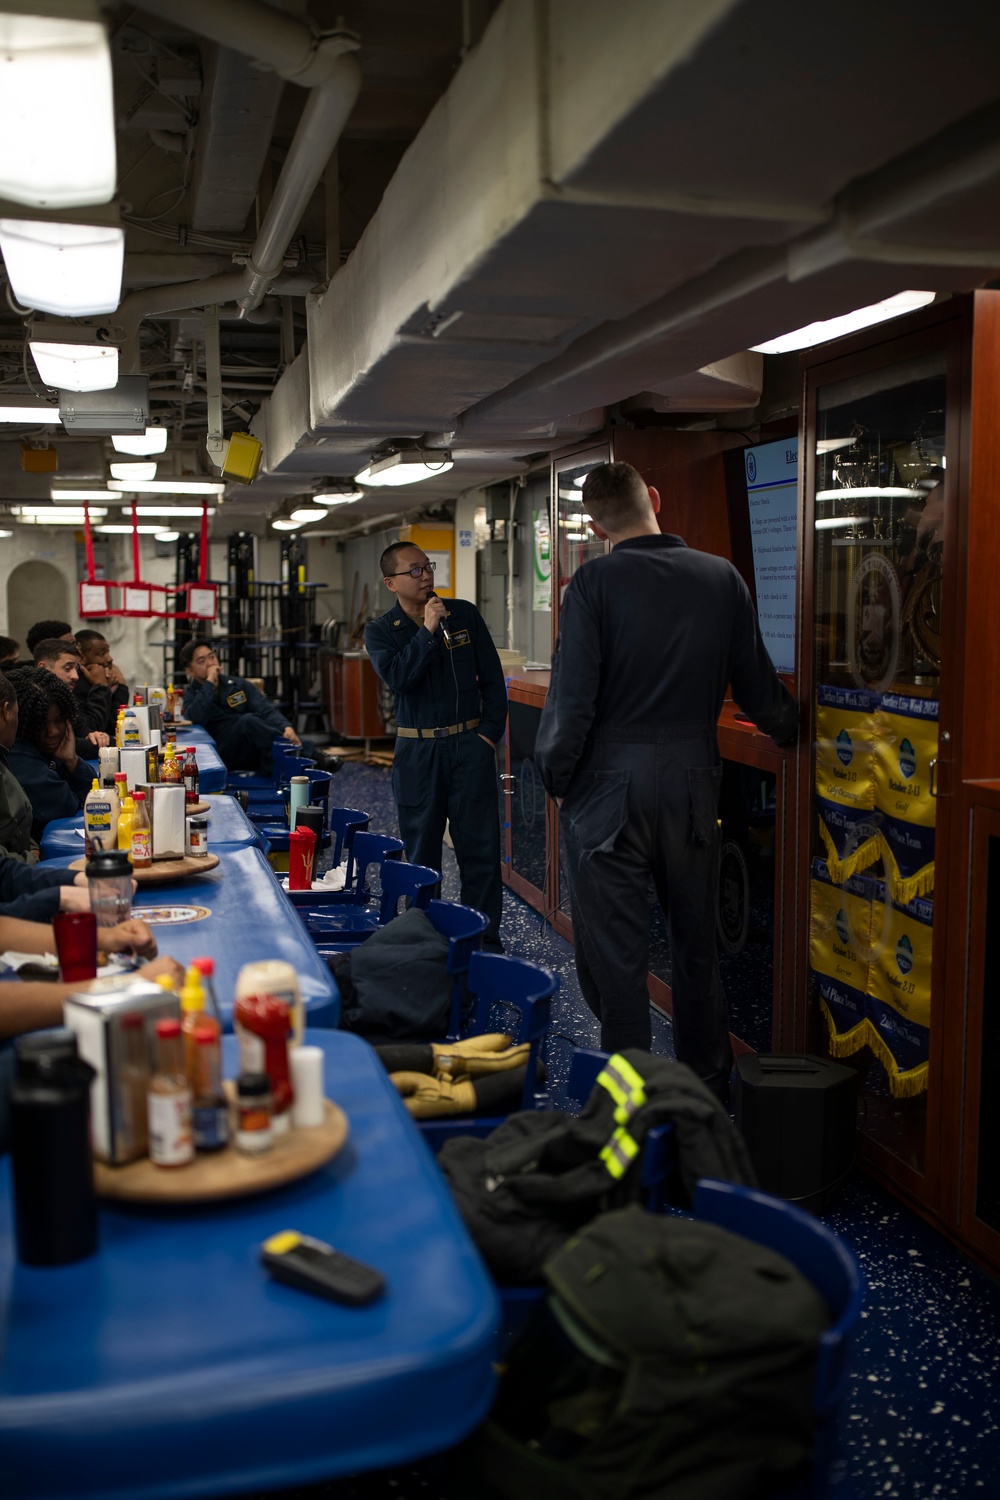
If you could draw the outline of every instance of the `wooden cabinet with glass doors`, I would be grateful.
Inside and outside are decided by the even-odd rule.
[[[987,912],[996,907],[995,794],[976,785],[1000,775],[1000,547],[1000,293],[953,299],[805,358],[804,695],[809,703],[811,731],[800,752],[801,906],[808,918],[808,1000],[800,1035],[858,1070],[864,1104],[863,1155],[882,1178],[1000,1265],[1000,1215],[982,1183],[997,1176],[997,1137],[984,1112],[998,1082],[982,1075],[997,1006],[983,995]]]

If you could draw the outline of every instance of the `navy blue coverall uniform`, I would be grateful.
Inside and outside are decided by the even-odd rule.
[[[601,1023],[601,1047],[610,1051],[652,1044],[647,981],[649,942],[648,882],[651,876],[669,931],[675,1054],[721,1097],[726,1097],[732,1056],[715,942],[719,849],[717,813],[722,770],[715,730],[727,687],[750,718],[781,744],[796,738],[798,712],[766,653],[747,586],[729,561],[688,548],[680,537],[664,534],[628,538],[575,573],[564,596],[551,682],[536,741],[536,761],[547,792],[563,800],[560,823],[566,850],[577,969],[584,998]]]
[[[214,688],[210,681],[187,683],[183,699],[185,716],[208,731],[215,741],[221,757],[228,770],[245,770],[269,774],[272,768],[271,746],[273,739],[282,735],[290,723],[267,698],[245,678],[220,673],[218,683]]]
[[[499,810],[495,752],[481,736],[498,743],[504,732],[508,708],[505,681],[498,654],[481,615],[470,601],[448,600],[445,624],[452,642],[447,647],[440,627],[432,634],[409,617],[398,603],[366,627],[365,644],[377,674],[394,693],[397,727],[427,731],[457,725],[471,725],[457,733],[435,737],[398,737],[395,746],[392,780],[401,833],[409,860],[440,871],[445,823],[449,825],[461,878],[461,901],[485,913],[490,923],[483,945],[497,950],[502,907]]]

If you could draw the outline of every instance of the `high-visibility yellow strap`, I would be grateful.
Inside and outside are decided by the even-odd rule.
[[[614,1117],[616,1124],[623,1126],[646,1101],[643,1078],[621,1054],[615,1054],[608,1061],[597,1079],[597,1083],[606,1089],[616,1106]]]
[[[619,1127],[602,1150],[599,1157],[611,1177],[617,1180],[624,1176],[639,1152],[639,1145],[627,1132],[623,1127]]]

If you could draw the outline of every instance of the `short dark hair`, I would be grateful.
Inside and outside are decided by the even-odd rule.
[[[76,643],[57,639],[43,639],[36,644],[33,651],[33,662],[37,666],[45,662],[53,662],[63,655],[75,656],[79,661],[81,655],[80,648]]]
[[[0,661],[6,660],[16,656],[19,650],[19,643],[12,638],[0,636]]]
[[[26,644],[28,651],[34,653],[35,646],[41,641],[53,639],[71,633],[72,628],[69,622],[49,619],[36,622],[26,634]]]
[[[638,471],[627,462],[602,463],[587,474],[582,490],[582,498],[585,511],[603,530],[614,532],[646,518],[649,503],[647,486]]]
[[[180,653],[181,665],[186,668],[189,666],[195,652],[203,646],[207,647],[214,652],[215,648],[212,640],[201,635],[186,642]]]
[[[81,652],[95,641],[99,641],[107,645],[106,637],[101,633],[93,629],[85,628],[75,632],[75,638]]]
[[[75,730],[78,726],[77,700],[70,688],[56,675],[42,668],[24,668],[7,675],[6,681],[13,685],[19,709],[18,736],[37,747],[47,724],[49,706],[54,705],[58,708],[61,718],[70,723]]]
[[[399,555],[403,550],[413,550],[418,551],[422,550],[416,543],[409,541],[399,541],[387,547],[383,552],[380,559],[381,576],[384,578],[393,575],[396,571],[396,566]]]
[[[0,706],[14,703],[17,699],[13,677],[6,674],[0,671]]]

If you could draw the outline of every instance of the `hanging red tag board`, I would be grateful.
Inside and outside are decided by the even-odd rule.
[[[198,583],[163,585],[142,582],[139,536],[134,502],[131,510],[132,536],[133,581],[96,580],[93,543],[88,505],[84,505],[84,539],[88,579],[78,584],[78,612],[82,619],[116,617],[214,620],[217,616],[217,585],[206,580],[208,560],[208,526],[207,503],[202,510]],[[154,597],[165,605],[169,594],[186,595],[188,608],[183,610],[158,609],[154,607]]]

